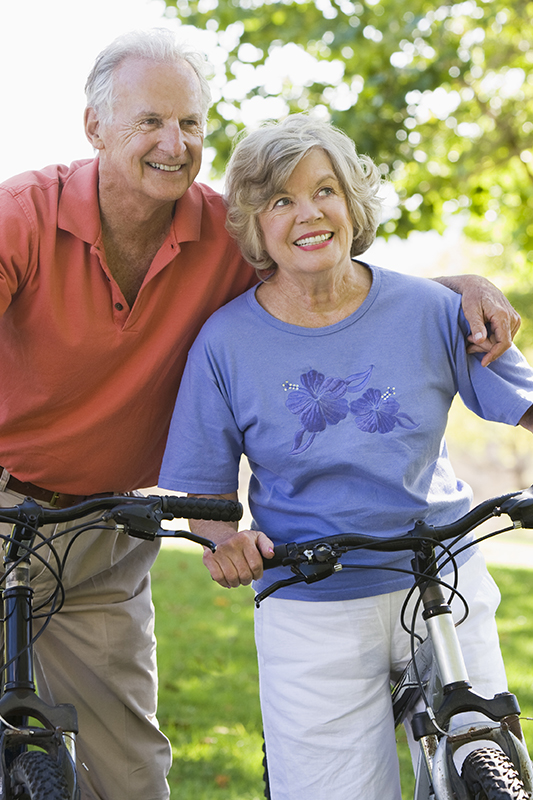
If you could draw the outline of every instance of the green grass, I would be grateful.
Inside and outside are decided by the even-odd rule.
[[[257,668],[253,635],[253,591],[248,587],[227,591],[212,583],[197,551],[164,549],[153,570],[153,588],[156,613],[160,676],[159,721],[172,744],[174,762],[169,778],[173,798],[181,800],[260,800],[263,796],[262,780],[261,723],[257,687]],[[510,687],[518,695],[524,716],[533,716],[533,570],[490,569],[503,592],[498,621]],[[398,735],[403,797],[412,797],[412,778],[409,754],[402,729]],[[528,747],[533,753],[533,722],[523,721]]]

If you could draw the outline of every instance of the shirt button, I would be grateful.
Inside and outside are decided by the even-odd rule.
[[[122,311],[123,309],[123,305],[121,303],[117,303],[116,302],[115,307],[118,311]]]

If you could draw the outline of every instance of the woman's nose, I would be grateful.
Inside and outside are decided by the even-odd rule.
[[[323,213],[319,205],[313,200],[307,200],[298,204],[298,222],[304,223],[315,222],[323,217]]]

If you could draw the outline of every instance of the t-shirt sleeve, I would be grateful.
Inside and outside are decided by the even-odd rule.
[[[31,259],[32,244],[32,227],[29,208],[23,209],[6,189],[0,186],[0,316],[4,313],[11,302],[13,296],[19,289],[25,278],[26,272]]]
[[[158,486],[169,490],[194,493],[223,494],[237,491],[239,463],[243,450],[243,436],[238,427],[220,382],[201,344],[197,341],[190,354],[182,380],[171,423]]]
[[[533,369],[519,350],[513,345],[498,359],[485,368],[480,365],[483,354],[467,355],[464,339],[458,346],[456,352],[456,361],[457,389],[465,405],[477,415],[484,419],[516,426],[523,415],[533,403]],[[460,321],[460,326],[467,336],[468,326],[463,316]]]

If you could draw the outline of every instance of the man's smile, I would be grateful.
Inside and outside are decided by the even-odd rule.
[[[155,162],[147,162],[152,168],[164,171],[171,172],[177,172],[182,168],[183,164],[175,165],[173,166]]]

